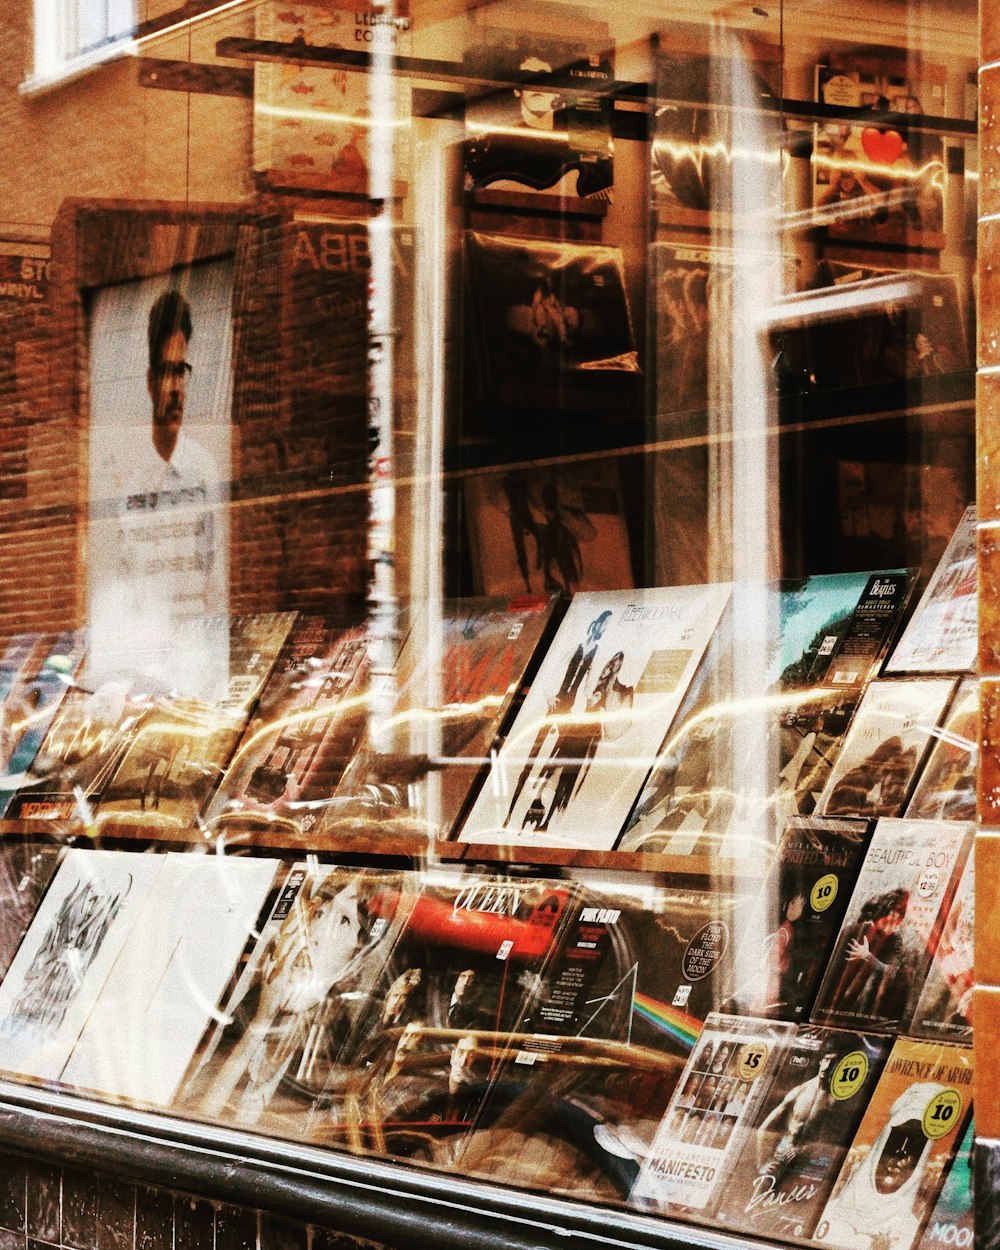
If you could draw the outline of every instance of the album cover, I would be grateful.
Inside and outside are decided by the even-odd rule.
[[[625,589],[633,585],[631,556],[617,460],[603,459],[564,465],[519,468],[468,477],[464,488],[471,557],[476,585],[486,595],[507,595]]]
[[[0,986],[0,1061],[8,1072],[59,1081],[133,929],[155,890],[163,859],[159,855],[68,849]]]
[[[270,0],[256,8],[256,35],[261,40],[302,49],[304,62],[297,64],[285,54],[278,63],[258,63],[255,68],[254,103],[254,168],[267,176],[271,185],[365,196],[382,194],[370,184],[369,138],[373,123],[370,73],[338,64],[308,63],[308,49],[339,48],[351,53],[405,53],[408,46],[408,5],[399,6],[390,20],[382,10],[364,0],[341,0],[288,4]],[[379,140],[393,139],[391,161],[394,174],[390,194],[403,195],[409,173],[408,126],[397,124],[409,119],[409,90],[404,80],[394,82],[388,119],[380,119]]]
[[[6,686],[0,713],[0,815],[6,813],[21,787],[31,782],[30,769],[47,731],[66,694],[74,685],[85,651],[85,634],[81,631],[67,631],[33,641],[29,636],[14,642],[5,657],[9,659],[0,687]]]
[[[479,406],[484,415],[501,410],[522,423],[528,416],[544,414],[550,426],[559,414],[600,415],[610,410],[621,416],[634,411],[640,394],[638,354],[627,301],[621,249],[602,245],[538,240],[520,240],[471,232],[466,237],[470,315]],[[496,434],[495,420],[483,427]]]
[[[885,818],[878,821],[812,1013],[812,1022],[841,1027],[858,1027],[890,1032],[903,1028],[910,1021],[939,938],[946,908],[956,886],[957,875],[971,846],[972,827],[955,822],[910,821]]]
[[[383,974],[412,887],[401,873],[300,862],[289,869],[268,916],[257,930],[257,940],[220,1001],[220,1011],[207,1032],[180,1091],[179,1102],[194,1115],[261,1127],[274,1134],[294,1135],[302,1131],[303,1120],[319,1093],[340,1079],[344,1049]]]
[[[961,1142],[963,1126],[971,1111],[973,1084],[973,1057],[971,1049],[900,1038],[896,1041],[849,1150],[833,1192],[815,1229],[814,1243],[846,1250],[911,1250],[940,1190],[945,1169]]]
[[[970,1119],[969,1124],[940,1193],[918,1244],[918,1250],[944,1250],[957,1247],[964,1250],[972,1246],[974,1233],[972,1152],[974,1145],[974,1120]]]
[[[416,619],[398,661],[390,709],[378,734],[371,730],[340,782],[326,812],[323,828],[344,830],[359,825],[364,829],[448,837],[473,793],[493,743],[553,621],[557,599],[522,594],[509,598],[474,598],[444,601],[440,621],[430,638]]]
[[[190,828],[220,780],[246,722],[270,674],[295,619],[293,612],[231,618],[206,618],[189,624],[191,629],[207,636],[218,634],[227,638],[229,665],[227,681],[218,684],[219,699],[211,705],[192,698],[165,698],[155,701],[134,728],[127,748],[101,795],[98,810],[98,825],[105,826],[126,816],[140,818],[144,825],[180,832]]]
[[[723,1186],[729,1182],[735,1161],[747,1145],[747,1135],[780,1064],[782,1054],[794,1036],[795,1026],[787,1023],[716,1014],[708,1018],[646,1156],[631,1196],[632,1205],[665,1213],[708,1215]]]
[[[249,938],[279,866],[278,860],[237,856],[172,854],[148,857],[156,866],[147,894],[67,1060],[58,1076],[64,1083],[119,1098],[162,1106],[170,1105],[199,1040]]]
[[[0,845],[0,981],[4,977],[32,920],[59,862],[62,849],[55,845],[31,841],[19,842],[9,840]]]
[[[243,816],[292,819],[305,831],[317,821],[316,807],[329,798],[358,743],[366,722],[367,643],[362,629],[343,630],[322,616],[301,616],[296,623],[207,812],[206,819]]]
[[[971,820],[976,819],[976,772],[978,757],[979,679],[971,677],[961,680],[943,723],[935,732],[934,743],[905,813],[908,818]]]
[[[396,930],[390,952],[361,1009],[344,1051],[352,1077],[329,1082],[312,1109],[310,1136],[316,1141],[349,1143],[353,1149],[407,1157],[419,1148],[423,1159],[431,1142],[442,1139],[460,1141],[475,1123],[512,1034],[534,1031],[536,1011],[548,996],[548,966],[570,907],[571,890],[563,884],[528,878],[503,878],[427,871]]]
[[[911,1021],[907,1030],[911,1035],[937,1041],[972,1044],[972,1004],[975,979],[973,962],[975,917],[974,855],[970,853],[962,873],[958,888],[943,924],[939,941]]]
[[[974,672],[977,664],[978,642],[976,508],[970,504],[937,566],[908,624],[885,667],[885,672]]]
[[[817,221],[826,226],[831,239],[898,244],[942,229],[944,168],[943,144],[939,135],[916,124],[901,124],[899,128],[866,122],[864,114],[897,113],[912,119],[945,114],[945,69],[923,64],[917,76],[903,52],[871,56],[847,56],[816,66],[816,98],[820,103],[858,109],[858,121],[833,120],[817,125],[812,160]]]
[[[460,835],[463,842],[611,849],[614,844],[728,601],[730,587],[716,585],[577,594],[574,598],[491,769]]]
[[[902,816],[915,778],[935,737],[946,706],[954,690],[954,680],[950,679],[894,679],[873,682],[867,689],[857,709],[816,809],[821,815],[855,815],[863,817]]]
[[[813,818],[792,818],[778,841],[764,885],[741,930],[741,939],[734,954],[734,989],[724,1009],[741,1014],[778,1018],[796,1022],[807,1019],[846,911],[870,838],[868,822]]]
[[[822,292],[834,287],[839,293],[834,309],[810,320],[806,333],[810,363],[815,387],[822,390],[931,378],[967,369],[971,358],[962,298],[954,275],[910,269],[895,269],[824,259],[817,268],[812,289],[820,304]]]
[[[605,24],[589,23],[588,38],[579,38],[582,23],[576,18],[577,36],[573,40],[527,30],[521,21],[504,28],[476,28],[472,45],[464,52],[463,69],[466,79],[479,80],[468,93],[465,110],[466,140],[463,152],[466,190],[487,190],[611,201],[613,194],[610,87],[614,80],[613,54]]]
[[[810,1238],[822,1213],[892,1046],[890,1038],[805,1025],[799,1027],[780,1055],[772,1081],[746,1127],[745,1143],[723,1188],[712,1222],[745,1235],[783,1240]]]

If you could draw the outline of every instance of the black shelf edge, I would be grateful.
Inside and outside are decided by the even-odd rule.
[[[763,1244],[709,1229],[632,1212],[492,1186],[452,1174],[428,1172],[374,1159],[330,1152],[223,1128],[195,1123],[0,1080],[0,1147],[54,1162],[106,1172],[140,1183],[151,1184],[265,1211],[300,1222],[315,1224],[417,1250],[546,1250],[593,1247],[603,1250],[741,1250]]]
[[[396,73],[411,78],[453,83],[488,91],[520,88],[528,81],[541,88],[574,89],[585,95],[609,97],[617,101],[653,109],[668,106],[736,112],[748,112],[748,107],[728,106],[717,101],[682,99],[657,91],[646,83],[619,81],[582,83],[568,73],[538,73],[519,80],[470,75],[461,61],[439,60],[392,54],[383,60]],[[801,120],[845,120],[860,125],[890,127],[901,132],[917,131],[974,137],[978,132],[978,121],[934,115],[916,115],[827,104],[789,98],[765,97],[752,106],[753,111],[762,110]],[[216,41],[215,52],[221,58],[336,67],[366,71],[374,66],[373,54],[357,50],[228,36]]]

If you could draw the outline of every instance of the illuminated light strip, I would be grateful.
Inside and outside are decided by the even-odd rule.
[[[526,126],[519,127],[515,126],[493,125],[487,122],[475,122],[467,119],[466,124],[467,133],[479,136],[501,135],[523,139],[539,139],[559,142],[565,144],[569,142],[569,134],[567,130],[543,129]]]
[[[814,166],[824,169],[866,174],[873,173],[877,175],[916,181],[931,175],[944,174],[944,166],[941,160],[933,159],[918,167],[891,165],[870,161],[864,154],[853,158],[837,158],[821,156],[814,156],[811,161]]]
[[[879,310],[886,302],[904,302],[920,293],[922,283],[911,277],[890,277],[863,280],[817,291],[798,293],[778,301],[763,313],[760,319],[762,324],[774,323],[783,324],[790,319],[817,321],[827,318],[841,319],[849,311]]]
[[[411,119],[375,119],[358,115],[350,115],[323,109],[297,109],[277,106],[255,101],[254,106],[255,113],[265,114],[272,117],[362,126],[372,128],[400,128],[411,125]]]
[[[634,998],[633,1011],[658,1030],[673,1037],[684,1045],[686,1049],[692,1049],[702,1030],[702,1022],[686,1013],[646,995],[637,993]]]
[[[215,18],[228,11],[240,7],[248,7],[248,0],[225,0],[227,1],[201,13],[187,18],[182,18],[170,25],[144,35],[138,35],[134,36],[134,42],[140,46],[153,40],[162,38],[183,30],[187,30],[208,18]]]

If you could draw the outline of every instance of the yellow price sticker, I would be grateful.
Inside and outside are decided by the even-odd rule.
[[[922,1125],[925,1135],[932,1140],[940,1139],[956,1128],[960,1120],[963,1105],[961,1096],[956,1089],[949,1087],[942,1090],[931,1099],[926,1108],[922,1120]]]
[[[862,1088],[869,1071],[869,1059],[863,1051],[857,1050],[850,1053],[841,1058],[832,1072],[829,1083],[830,1094],[835,1100],[846,1101],[855,1095]]]
[[[737,1075],[742,1081],[750,1082],[756,1079],[764,1069],[768,1054],[768,1047],[761,1043],[756,1042],[744,1045],[739,1054],[737,1064]]]
[[[839,887],[839,880],[836,874],[831,873],[823,876],[816,881],[812,888],[810,895],[810,904],[813,911],[818,912],[823,912],[829,908],[836,899]]]

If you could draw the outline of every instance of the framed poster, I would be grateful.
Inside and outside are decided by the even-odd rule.
[[[158,276],[109,285],[93,292],[89,308],[90,415],[87,613],[92,635],[86,677],[91,688],[123,672],[159,677],[183,694],[204,695],[229,676],[225,631],[205,631],[205,648],[181,644],[180,633],[195,619],[228,613],[229,566],[228,505],[231,470],[231,435],[233,262],[228,258],[174,268]]]

